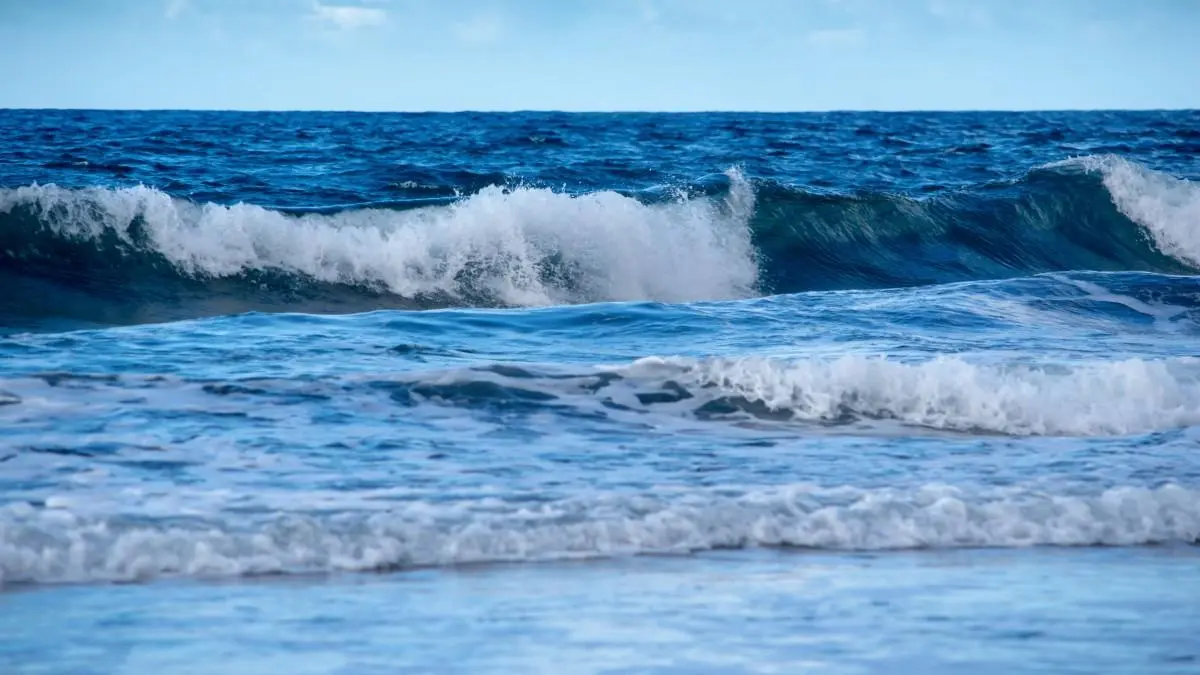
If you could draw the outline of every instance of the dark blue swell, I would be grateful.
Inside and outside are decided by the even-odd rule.
[[[752,181],[757,199],[749,226],[761,269],[756,294],[902,286],[1014,277],[1050,271],[1095,270],[1194,274],[1193,266],[1159,252],[1145,230],[1118,212],[1099,175],[1072,168],[1033,168],[1076,155],[1115,154],[1160,172],[1195,178],[1200,113],[1162,112],[757,115],[751,114],[388,114],[0,111],[0,133],[10,140],[0,148],[0,191],[51,183],[75,190],[146,185],[195,204],[248,202],[289,214],[444,206],[491,185],[548,187],[575,194],[614,189],[650,204],[674,198],[679,190],[718,199],[731,188],[720,172],[736,166]],[[406,298],[371,284],[324,282],[266,267],[220,278],[181,270],[147,243],[145,219],[134,221],[125,239],[111,233],[71,234],[62,222],[102,208],[82,198],[79,212],[51,212],[17,199],[0,205],[0,325],[63,321],[132,323],[255,310],[337,312],[387,308],[502,305],[486,288],[471,286],[469,268],[459,288]],[[543,268],[549,283],[577,284],[548,251]]]

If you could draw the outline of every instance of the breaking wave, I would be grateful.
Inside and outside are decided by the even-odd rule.
[[[831,360],[786,360],[752,357],[728,359],[649,358],[637,362],[621,371],[632,379],[695,397],[697,412],[709,416],[755,416],[831,424],[883,419],[934,429],[1019,435],[1056,435],[1097,436],[1135,434],[1200,424],[1200,359],[1130,360],[1067,365],[1051,364],[976,364],[952,356],[912,364],[889,359],[847,356]]]
[[[0,380],[2,400],[14,415],[61,394],[64,383],[77,382],[94,402],[127,400],[130,390],[161,390],[159,400],[185,406],[187,410],[211,408],[220,398],[239,406],[257,402],[369,400],[373,406],[381,399],[403,407],[440,406],[490,412],[599,416],[627,420],[650,414],[731,423],[754,421],[840,426],[883,423],[951,432],[1031,436],[1112,437],[1200,426],[1200,357],[1060,362],[977,362],[952,355],[921,361],[851,355],[833,358],[713,357],[648,357],[618,365],[582,367],[497,364],[445,369],[431,368],[392,374],[348,374],[316,379],[250,378],[200,381],[157,375],[123,375],[104,380],[62,372]]]
[[[601,368],[594,374],[568,374],[505,366],[425,372],[391,381],[373,381],[371,386],[388,391],[393,399],[408,406],[424,403],[465,406],[521,406],[566,404],[599,411],[643,413],[652,411],[715,420],[757,419],[832,425],[885,421],[938,430],[1016,435],[1120,436],[1200,425],[1200,359],[1129,360],[1067,364],[980,364],[954,357],[938,357],[921,363],[859,356],[828,359],[648,357],[623,366]]]
[[[1144,271],[1190,275],[1200,268],[1200,190],[1194,185],[1113,156],[1086,157],[1036,169],[1019,179],[919,198],[881,193],[826,195],[768,182],[750,182],[737,171],[685,190],[635,194],[605,191],[576,195],[533,187],[489,187],[451,204],[396,203],[300,214],[244,204],[193,203],[149,187],[69,189],[49,185],[0,190],[0,280],[17,290],[0,303],[1,316],[59,313],[115,323],[260,309],[326,311],[453,306],[528,306],[635,300],[684,302],[814,290],[885,287],[1009,277],[1063,270]]]

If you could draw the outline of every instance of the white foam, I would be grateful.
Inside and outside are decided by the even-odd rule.
[[[466,563],[600,557],[649,553],[682,553],[719,548],[786,546],[844,550],[878,550],[929,547],[993,547],[1123,545],[1195,541],[1200,535],[1200,493],[1180,487],[1116,488],[1088,496],[1058,495],[1016,490],[977,493],[935,484],[912,490],[835,488],[795,485],[725,496],[711,491],[687,491],[651,496],[608,494],[534,505],[488,500],[442,504],[412,503],[390,512],[324,516],[280,515],[266,522],[213,521],[204,525],[186,526],[83,517],[64,509],[46,510],[17,504],[0,509],[0,585],[22,582],[71,582],[143,579],[165,575],[228,575],[374,569]]]
[[[259,378],[250,383],[266,395],[323,394],[340,401],[385,398],[390,390],[376,386],[383,380],[410,386],[413,401],[433,406],[473,406],[454,396],[455,386],[487,381],[516,391],[534,391],[553,398],[556,405],[574,406],[617,418],[632,413],[640,423],[645,412],[693,419],[707,403],[745,400],[781,419],[815,423],[887,421],[879,430],[892,434],[895,422],[938,430],[1000,434],[1092,437],[1117,436],[1200,427],[1200,357],[1107,360],[1021,361],[942,356],[919,360],[849,354],[815,357],[712,357],[652,356],[628,362],[590,367],[524,364],[520,377],[487,368],[435,368],[335,375],[316,381]],[[95,415],[127,407],[129,386],[154,390],[155,409],[242,409],[244,401],[224,402],[207,393],[204,384],[178,379],[127,375],[114,384],[98,383],[77,392],[64,386],[51,387],[40,378],[4,378],[0,387],[21,402],[0,408],[0,417],[46,420],[63,416]],[[257,409],[260,416],[273,416],[271,405]],[[751,414],[733,411],[734,419]]]
[[[753,188],[737,171],[730,171],[731,189],[725,200],[698,198],[651,206],[610,191],[573,196],[545,189],[489,187],[455,204],[404,211],[361,209],[332,214],[291,215],[253,205],[195,204],[148,187],[72,190],[50,185],[0,190],[0,213],[29,207],[62,236],[94,240],[107,231],[133,247],[132,225],[143,219],[150,247],[189,275],[224,277],[255,270],[276,270],[304,275],[319,281],[376,285],[405,296],[425,294],[482,294],[507,305],[536,305],[596,301],[655,300],[674,302],[751,296],[759,274],[748,227],[754,204]],[[546,278],[541,269],[548,263],[565,270],[567,279]]]
[[[1086,298],[1093,301],[1116,304],[1153,319],[1160,327],[1171,326],[1170,322],[1177,317],[1185,314],[1189,311],[1187,307],[1166,304],[1153,301],[1147,302],[1134,297],[1118,294],[1100,285],[1084,279],[1075,278],[1065,275],[1058,275],[1052,274],[1048,276],[1066,285],[1074,287],[1084,293]]]
[[[1200,425],[1200,359],[1128,360],[1054,364],[982,364],[955,357],[939,357],[918,363],[850,355],[834,359],[718,358],[646,358],[618,370],[629,379],[648,383],[676,381],[698,397],[684,402],[691,406],[716,397],[740,397],[805,421],[835,421],[848,414],[857,417],[880,417],[939,429],[985,431],[1019,435],[1120,435]]]
[[[1191,265],[1200,266],[1200,185],[1162,173],[1113,155],[1087,157],[1067,162],[1100,173],[1115,205],[1121,213],[1146,229],[1160,251]]]

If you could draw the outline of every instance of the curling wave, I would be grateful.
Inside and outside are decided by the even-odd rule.
[[[898,286],[1007,278],[1051,271],[1137,271],[1192,275],[1200,269],[1200,187],[1115,156],[1096,156],[1065,161],[1032,170],[1017,180],[983,185],[922,198],[876,193],[826,196],[777,186],[760,188],[753,237],[765,258],[762,287],[777,292]]]
[[[352,311],[385,307],[520,306],[635,300],[683,302],[813,290],[886,287],[1020,276],[1047,271],[1098,270],[1194,274],[1200,267],[1200,188],[1111,155],[1073,160],[1035,169],[1018,180],[918,198],[888,194],[825,195],[768,182],[752,183],[733,170],[722,180],[671,193],[626,195],[611,191],[574,195],[538,188],[488,188],[450,204],[395,203],[328,212],[294,213],[247,204],[197,204],[148,187],[74,190],[49,185],[0,190],[0,278],[16,291],[0,304],[3,317],[50,311],[116,323],[255,309]]]
[[[544,189],[491,187],[451,205],[400,210],[367,207],[333,214],[291,214],[252,205],[194,204],[150,188],[69,190],[49,185],[0,191],[0,269],[12,276],[75,287],[91,295],[120,296],[123,303],[221,300],[233,306],[308,304],[349,305],[352,310],[383,306],[420,307],[447,305],[526,306],[651,298],[673,301],[743,297],[754,292],[758,271],[748,227],[754,201],[752,186],[735,173],[722,200],[695,199],[650,206],[612,191],[573,196]]]

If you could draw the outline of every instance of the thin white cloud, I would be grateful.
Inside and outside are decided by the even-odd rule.
[[[807,41],[811,46],[826,48],[848,48],[862,46],[866,41],[866,32],[860,28],[846,28],[844,29],[824,29],[811,31],[807,35]]]
[[[992,15],[983,4],[969,0],[930,0],[927,6],[927,11],[932,15],[942,20],[963,22],[978,27],[986,27],[992,24]]]
[[[164,8],[164,14],[167,19],[172,20],[178,17],[189,8],[190,0],[166,0]]]
[[[503,20],[495,14],[479,14],[465,21],[453,24],[453,30],[456,37],[462,42],[475,45],[481,45],[492,44],[502,39],[505,29]]]
[[[351,30],[380,25],[387,20],[387,11],[379,8],[357,6],[331,5],[322,4],[318,2],[313,5],[312,17],[322,22],[342,30]]]

